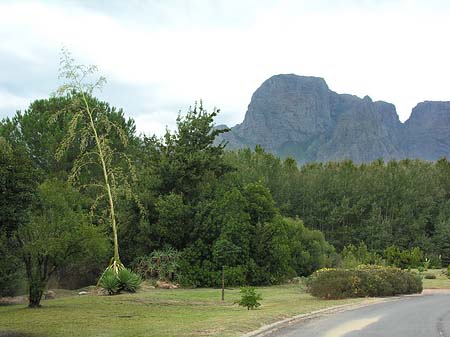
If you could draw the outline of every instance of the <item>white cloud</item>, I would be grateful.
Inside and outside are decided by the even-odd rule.
[[[57,68],[58,51],[64,43],[81,62],[97,64],[115,87],[113,92],[106,87],[104,97],[114,105],[120,104],[134,118],[140,131],[162,133],[166,125],[173,126],[176,114],[201,97],[209,108],[218,106],[222,111],[217,122],[231,125],[241,122],[253,92],[267,78],[277,73],[323,76],[332,90],[366,96],[395,103],[402,120],[406,120],[416,102],[424,100],[450,100],[450,68],[446,65],[450,57],[450,48],[446,42],[450,24],[449,6],[443,1],[323,1],[254,1],[242,3],[237,1],[194,1],[132,2],[122,6],[120,2],[106,3],[87,8],[82,2],[12,2],[0,3],[0,60],[7,63],[13,58],[24,66],[18,72],[26,72],[29,67],[40,67],[46,72],[52,65]],[[44,73],[37,81],[32,78],[22,84],[26,92],[42,92]],[[44,87],[57,87],[56,78],[49,76]],[[6,108],[3,104],[0,108],[0,116],[6,114]],[[15,80],[0,77],[0,84]],[[126,96],[120,97],[121,87]]]
[[[19,109],[23,109],[27,107],[28,106],[30,101],[28,97],[22,97],[12,94],[12,93],[0,90],[0,109],[3,110],[8,110],[8,109],[14,112]]]

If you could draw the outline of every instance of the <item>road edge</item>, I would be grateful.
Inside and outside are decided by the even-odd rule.
[[[380,303],[397,300],[403,296],[394,296],[396,297],[373,298],[367,299],[364,301],[357,303],[344,304],[321,309],[307,313],[301,314],[269,324],[263,326],[257,329],[239,336],[242,337],[252,337],[263,336],[267,334],[272,333],[284,327],[289,324],[298,322],[309,319],[312,319],[324,314],[328,314],[337,313],[345,311],[357,309]]]

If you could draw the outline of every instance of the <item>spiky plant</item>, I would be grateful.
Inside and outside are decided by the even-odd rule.
[[[119,292],[120,288],[120,282],[118,278],[116,273],[111,269],[108,269],[103,273],[99,280],[98,285],[100,287],[104,289],[109,295],[113,295]],[[124,270],[126,269],[121,269]]]
[[[121,290],[124,290],[130,292],[136,292],[136,291],[140,286],[142,282],[142,278],[137,274],[133,272],[126,268],[119,270],[117,277],[118,281],[119,281]]]

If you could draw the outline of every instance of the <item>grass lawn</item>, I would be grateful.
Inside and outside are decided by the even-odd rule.
[[[427,274],[432,274],[436,276],[436,279],[429,279],[423,278],[423,283],[424,289],[450,289],[450,280],[447,276],[447,272],[446,269],[430,269],[427,271],[423,271],[425,272],[420,273],[423,277]]]
[[[298,314],[304,313],[340,304],[361,302],[365,299],[357,299],[330,301],[316,299],[305,293],[301,286],[289,285],[257,288],[263,298],[261,307],[257,310],[247,310],[232,303],[239,297],[239,289],[227,290],[224,304],[220,300],[220,289],[181,289],[169,290],[149,289],[133,294],[123,294],[115,296],[71,295],[66,292],[64,297],[42,302],[43,307],[39,309],[27,309],[25,305],[0,306],[0,336],[8,336],[7,332],[16,332],[10,336],[19,337],[22,332],[26,337],[37,336],[77,336],[82,337],[95,336],[99,337],[156,336],[238,336],[266,324]]]

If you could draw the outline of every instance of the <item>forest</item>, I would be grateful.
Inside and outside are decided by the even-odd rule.
[[[138,134],[133,119],[125,117],[124,111],[85,93],[73,91],[32,102],[28,109],[0,122],[0,254],[0,295],[15,295],[27,287],[42,290],[50,280],[58,280],[60,287],[75,288],[96,283],[116,246],[124,266],[152,277],[156,271],[144,263],[155,257],[172,261],[168,270],[158,272],[175,282],[192,287],[214,287],[220,285],[223,269],[226,285],[265,285],[276,284],[301,276],[306,276],[323,267],[365,264],[387,264],[405,268],[428,264],[446,267],[450,261],[450,164],[445,158],[433,163],[417,160],[381,161],[357,165],[350,161],[308,164],[299,167],[293,158],[280,159],[260,148],[228,151],[225,143],[216,144],[215,137],[228,130],[216,129],[214,121],[219,111],[207,112],[200,102],[178,117],[177,128],[161,137]],[[105,194],[98,193],[104,172],[96,160],[96,144],[81,126],[86,116],[78,114],[82,101],[92,110],[91,122],[97,125],[96,137],[107,150],[104,156],[112,169],[110,174],[111,196],[115,199],[114,227],[110,226],[111,211]]]

